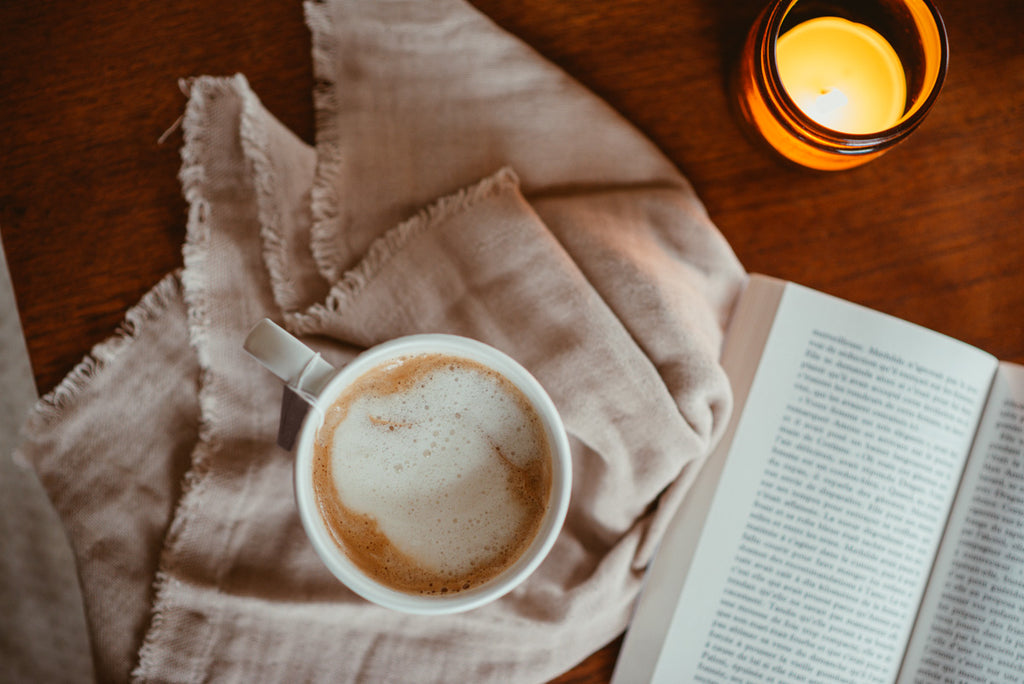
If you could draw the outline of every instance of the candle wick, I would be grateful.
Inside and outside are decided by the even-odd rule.
[[[813,109],[812,118],[826,117],[835,112],[849,103],[847,96],[840,90],[832,88],[822,90],[822,94],[815,98],[813,105]]]

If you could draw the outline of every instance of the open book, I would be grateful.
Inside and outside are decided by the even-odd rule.
[[[613,682],[849,682],[1024,681],[1024,367],[1001,362],[981,350],[899,319],[790,283],[754,275],[741,298],[727,335],[722,360],[734,388],[735,408],[729,427],[670,527],[652,563],[616,666]]]

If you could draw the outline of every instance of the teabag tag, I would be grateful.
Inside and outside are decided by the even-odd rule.
[[[277,442],[280,447],[288,451],[293,449],[304,418],[312,406],[307,400],[295,391],[292,387],[284,385]]]

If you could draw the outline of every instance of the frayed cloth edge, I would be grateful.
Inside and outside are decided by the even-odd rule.
[[[520,186],[518,176],[510,167],[503,168],[475,184],[438,200],[410,218],[389,230],[373,242],[360,262],[333,285],[325,301],[314,305],[304,312],[285,315],[286,326],[295,334],[321,334],[329,317],[340,315],[392,257],[402,250],[412,239],[485,199],[509,189],[516,189]]]
[[[183,194],[189,206],[185,243],[183,253],[185,267],[181,274],[182,292],[187,309],[190,343],[196,351],[200,367],[199,388],[200,419],[198,441],[191,457],[191,465],[184,477],[182,489],[163,543],[154,584],[154,597],[150,619],[130,680],[137,682],[149,680],[164,623],[164,610],[171,602],[172,587],[177,581],[173,575],[175,560],[172,549],[186,522],[191,517],[190,508],[209,468],[208,454],[215,450],[215,440],[211,428],[218,409],[209,392],[204,390],[211,363],[204,347],[207,304],[205,271],[210,237],[209,216],[209,203],[203,193],[206,171],[203,161],[206,157],[206,146],[203,138],[209,118],[208,103],[212,97],[229,94],[239,97],[243,104],[250,89],[244,76],[237,74],[231,77],[200,76],[182,83],[189,96],[182,124],[184,141],[181,153],[182,165],[179,174]],[[194,680],[199,672],[186,674],[186,679]]]
[[[294,310],[297,306],[298,296],[293,279],[289,278],[287,266],[286,242],[281,229],[281,219],[279,211],[272,199],[273,190],[277,184],[275,171],[270,160],[266,128],[258,120],[261,105],[258,98],[250,89],[241,93],[242,103],[240,134],[243,151],[253,170],[253,180],[257,201],[257,208],[264,264],[267,270],[275,302],[283,311]]]
[[[171,301],[182,295],[181,268],[165,276],[141,298],[139,302],[127,311],[123,320],[112,336],[97,345],[61,380],[59,384],[39,399],[30,411],[22,430],[23,436],[44,428],[60,417],[67,408],[73,404],[90,385],[93,379],[117,358],[138,336],[146,324],[165,310]]]
[[[312,221],[310,245],[314,260],[321,275],[331,284],[342,278],[341,254],[333,238],[341,234],[336,187],[341,171],[341,157],[338,145],[337,103],[335,94],[336,74],[331,56],[336,47],[331,21],[324,3],[313,0],[304,3],[306,23],[311,33],[313,69],[316,79],[313,92],[316,130],[315,146],[317,159],[314,180],[311,190],[311,205]]]

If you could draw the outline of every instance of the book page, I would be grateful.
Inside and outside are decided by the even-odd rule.
[[[1024,682],[1024,556],[1024,367],[1003,363],[998,370],[922,607],[899,682]]]
[[[937,333],[796,285],[786,286],[726,460],[655,669],[653,681],[721,682],[735,678],[768,682],[892,682],[895,678],[996,363],[991,355]]]

